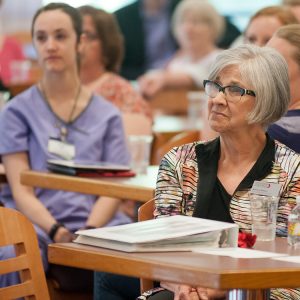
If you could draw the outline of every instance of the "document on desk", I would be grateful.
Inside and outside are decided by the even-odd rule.
[[[128,166],[120,165],[112,163],[104,162],[83,161],[79,160],[75,161],[69,160],[64,160],[48,159],[47,162],[47,167],[49,171],[66,175],[78,176],[87,177],[108,176],[113,177],[113,176],[118,177],[127,177],[134,176],[136,173],[132,172]]]
[[[277,253],[264,251],[257,250],[244,248],[225,248],[205,249],[198,249],[196,248],[192,250],[194,252],[213,255],[223,256],[227,256],[235,258],[266,258],[279,257],[286,256],[286,254]]]
[[[225,245],[229,247],[237,247],[238,226],[234,224],[178,215],[129,224],[111,227],[106,227],[87,230],[82,230],[75,233],[79,235],[74,242],[129,252],[145,252],[180,251],[191,251],[195,247],[218,247],[221,245]]]
[[[300,263],[300,256],[287,256],[283,257],[278,257],[272,259],[280,260],[285,262]]]

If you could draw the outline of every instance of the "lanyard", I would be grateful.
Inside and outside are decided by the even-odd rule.
[[[60,134],[60,140],[62,141],[66,141],[68,134],[68,126],[71,122],[75,113],[79,98],[81,91],[81,85],[79,85],[76,95],[74,99],[74,103],[73,104],[67,121],[66,126],[64,126],[57,116],[52,108],[49,100],[46,93],[44,88],[41,82],[39,82],[39,86],[40,90],[50,109],[57,119],[58,122],[56,123],[58,128],[59,128]]]

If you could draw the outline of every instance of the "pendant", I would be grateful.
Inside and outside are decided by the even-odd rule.
[[[61,140],[64,141],[65,141],[68,133],[68,129],[66,127],[62,126],[60,129]]]

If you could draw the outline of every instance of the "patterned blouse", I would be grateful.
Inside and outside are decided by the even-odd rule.
[[[110,72],[106,72],[108,73],[103,74],[100,78],[93,82],[87,85],[89,89],[97,94],[102,96],[111,102],[120,109],[121,112],[139,113],[143,114],[152,119],[152,115],[151,110],[149,105],[146,101],[132,86],[129,82],[120,76]]]
[[[197,191],[201,178],[199,174],[199,157],[197,160],[197,148],[201,147],[206,156],[208,165],[217,146],[217,139],[209,142],[197,142],[174,148],[166,154],[161,163],[158,175],[155,199],[156,208],[154,213],[155,217],[167,216],[181,214],[192,216],[194,211],[197,197]],[[275,141],[275,145],[272,141],[273,149],[273,156],[270,167],[270,171],[262,180],[271,183],[281,183],[280,199],[278,209],[276,236],[287,236],[287,217],[295,205],[295,199],[296,195],[300,194],[300,155],[279,142]],[[251,216],[249,198],[249,192],[253,182],[250,187],[239,189],[240,185],[234,193],[229,206],[230,214],[234,222],[238,224],[241,231],[251,232]],[[271,295],[271,299],[300,299],[300,289],[272,289]],[[147,294],[138,299],[147,299],[151,292]],[[207,172],[203,172],[204,176],[207,176]]]

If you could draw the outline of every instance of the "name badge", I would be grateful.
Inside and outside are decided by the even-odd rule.
[[[57,155],[67,160],[71,160],[74,159],[75,155],[75,145],[53,138],[49,138],[48,145],[48,149],[49,153]]]
[[[253,185],[250,192],[251,193],[266,196],[275,196],[275,197],[279,196],[279,193],[281,188],[281,184],[277,183],[270,183],[263,181],[254,181]]]

